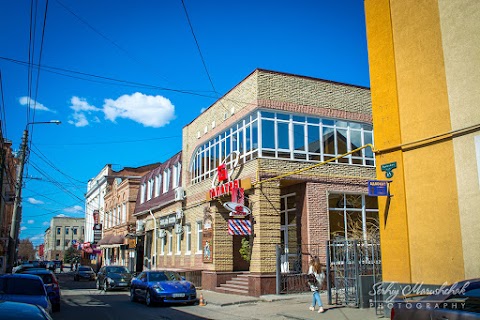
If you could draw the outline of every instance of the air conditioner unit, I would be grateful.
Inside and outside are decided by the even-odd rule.
[[[137,220],[136,223],[136,232],[143,232],[145,229],[145,221],[143,220]]]
[[[175,201],[181,201],[185,199],[185,191],[183,187],[177,187],[175,190]]]
[[[182,234],[183,232],[183,228],[181,224],[176,224],[175,227],[175,233],[178,234]]]
[[[158,232],[158,237],[160,238],[164,238],[166,235],[166,231],[163,229],[159,229]]]
[[[183,218],[184,214],[182,210],[180,210],[176,212],[176,220],[181,220]]]

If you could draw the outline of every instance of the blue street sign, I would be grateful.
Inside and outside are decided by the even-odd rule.
[[[385,180],[369,180],[368,183],[368,195],[371,196],[389,196],[388,185],[391,181]]]

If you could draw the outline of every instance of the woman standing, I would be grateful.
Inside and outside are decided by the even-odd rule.
[[[308,274],[312,277],[309,281],[310,288],[313,293],[312,304],[309,309],[314,312],[317,303],[319,307],[318,313],[323,313],[324,311],[323,305],[321,301],[319,292],[325,279],[325,275],[321,269],[321,264],[319,259],[316,255],[315,257],[311,257],[310,262]]]

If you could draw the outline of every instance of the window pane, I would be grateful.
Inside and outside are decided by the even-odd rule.
[[[362,146],[361,133],[360,131],[356,130],[351,130],[350,133],[350,150],[354,150]],[[358,151],[352,154],[354,156],[362,156],[362,154],[361,150]]]
[[[277,119],[284,120],[290,120],[290,116],[289,114],[277,113]]]
[[[330,239],[339,239],[345,238],[345,230],[344,215],[343,211],[336,211],[330,210],[329,218],[330,232]]]
[[[293,116],[292,119],[293,117],[293,121],[298,122],[305,122],[305,117],[299,116]]]
[[[305,151],[305,126],[303,125],[294,125],[294,146],[295,150],[298,150]]]
[[[281,123],[281,122],[277,124],[278,134],[278,148],[281,149],[289,149],[289,140],[288,123]]]
[[[311,117],[307,118],[307,122],[310,123],[315,124],[319,124],[320,120],[319,118],[309,118]]]
[[[242,155],[244,152],[244,143],[243,130],[239,130],[238,133],[238,138],[237,136],[238,142],[238,150]]]
[[[320,146],[319,127],[317,126],[308,126],[308,151],[311,153],[315,153],[319,154],[320,152]]]
[[[251,133],[251,125],[249,125],[245,127],[246,139],[246,151],[247,153],[252,150]]]
[[[268,118],[273,119],[274,117],[274,113],[270,112],[268,112],[262,111],[261,113],[261,117],[266,118]]]
[[[341,129],[337,129],[337,143],[338,155],[343,154],[347,152],[347,130]]]
[[[373,143],[372,134],[371,132],[364,132],[364,143],[367,144],[371,144]],[[373,154],[372,149],[368,147],[368,148],[363,149],[365,150],[365,156],[368,158],[373,158]]]
[[[268,148],[273,149],[275,148],[274,135],[274,122],[272,121],[266,120],[262,120],[262,148]]]
[[[252,123],[252,143],[253,149],[257,149],[258,147],[258,122],[256,121]]]
[[[322,132],[323,138],[323,146],[324,154],[334,155],[335,154],[334,145],[334,141],[333,128],[327,127],[323,127],[323,134]]]

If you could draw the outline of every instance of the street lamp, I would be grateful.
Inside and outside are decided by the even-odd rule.
[[[17,167],[17,174],[15,188],[15,196],[13,209],[12,220],[8,244],[8,252],[7,267],[10,271],[16,259],[16,249],[18,242],[19,229],[21,218],[21,212],[20,208],[21,204],[21,197],[23,174],[24,167],[25,163],[28,140],[28,126],[38,124],[55,124],[59,125],[61,122],[58,120],[52,120],[48,121],[32,122],[28,122],[23,133],[22,142],[18,156],[19,160]]]

